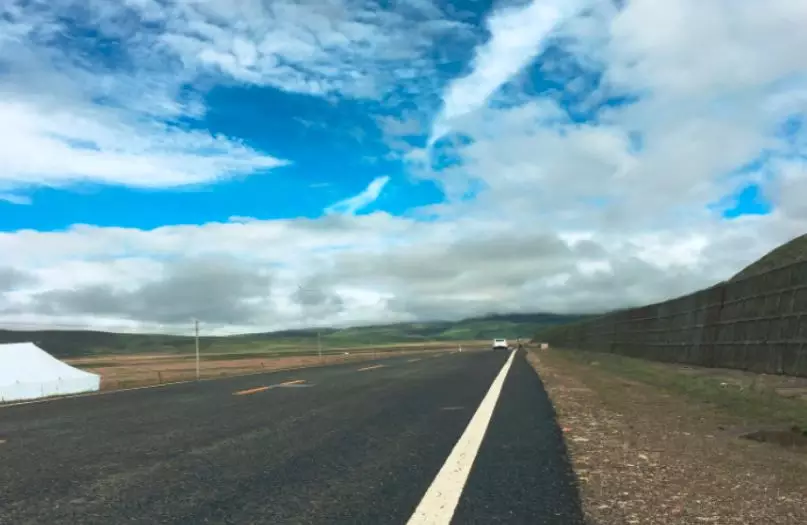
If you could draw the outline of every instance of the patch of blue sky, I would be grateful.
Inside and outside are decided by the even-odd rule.
[[[360,193],[377,176],[386,175],[392,177],[377,201],[364,209],[362,213],[383,210],[393,214],[404,214],[412,208],[441,202],[442,195],[437,184],[427,181],[412,182],[405,174],[401,162],[384,160],[387,149],[375,124],[362,102],[345,100],[332,103],[306,96],[288,94],[270,88],[230,87],[213,90],[207,97],[208,112],[200,119],[184,119],[182,127],[238,138],[251,147],[291,162],[288,166],[261,173],[245,174],[211,184],[163,190],[145,190],[118,186],[80,185],[64,189],[40,188],[26,193],[33,201],[32,205],[22,206],[0,201],[0,230],[9,231],[24,228],[53,231],[78,223],[151,229],[166,224],[197,224],[226,221],[233,215],[265,220],[292,217],[319,217],[330,204]]]
[[[644,150],[645,146],[645,140],[643,134],[640,132],[634,130],[628,132],[628,152],[632,154],[636,154],[640,153]]]
[[[64,23],[55,32],[48,26],[35,29],[33,35],[36,40],[63,51],[71,56],[75,62],[88,69],[95,70],[126,70],[134,67],[134,62],[127,50],[126,39],[136,36],[137,32],[145,29],[133,14],[128,15],[133,17],[127,25],[126,20],[117,20],[114,25],[109,23],[101,25],[88,8],[76,3],[71,10],[67,19],[63,14],[60,21]]]
[[[545,50],[520,74],[502,87],[496,97],[495,107],[503,108],[520,106],[526,101],[539,98],[548,98],[556,102],[566,115],[565,121],[554,119],[544,123],[548,125],[569,123],[597,123],[605,111],[635,103],[640,99],[640,93],[617,93],[604,83],[603,71],[584,66],[575,56],[564,50],[562,40],[554,39],[549,41]]]
[[[727,219],[734,219],[738,217],[750,215],[766,215],[772,212],[773,208],[772,204],[765,198],[762,188],[758,183],[751,183],[741,188],[736,194],[731,197],[729,206],[722,210],[722,216]]]
[[[302,217],[313,218],[320,217],[327,206],[360,193],[382,171],[393,175],[377,200],[359,211],[363,214],[382,210],[395,215],[403,215],[413,208],[441,202],[444,197],[433,181],[410,181],[400,172],[401,167],[394,163],[381,167],[358,164],[347,166],[348,175],[324,162],[318,167],[329,170],[326,175],[309,166],[307,171],[291,166],[277,169],[265,174],[237,178],[202,187],[153,191],[114,186],[88,185],[74,187],[69,191],[51,188],[39,188],[28,192],[34,204],[22,206],[0,201],[0,232],[29,228],[44,231],[61,230],[73,224],[87,224],[150,229],[169,224],[203,224],[209,222],[224,222],[235,216],[264,220]],[[340,178],[334,174],[343,176],[339,183],[327,182]]]
[[[779,135],[784,139],[792,142],[796,137],[805,132],[806,125],[805,122],[805,116],[800,114],[792,115],[785,119],[780,128]]]
[[[67,145],[72,149],[79,149],[93,151],[100,151],[98,144],[92,141],[75,139],[57,134],[51,133],[49,136]]]
[[[384,150],[380,134],[372,118],[361,101],[345,99],[330,101],[305,95],[293,94],[268,87],[234,86],[214,88],[206,97],[208,110],[198,125],[214,134],[220,133],[226,136],[238,137],[251,146],[271,155],[297,163],[319,158],[327,159],[338,166],[344,158],[356,156],[358,147],[365,154],[382,154]]]
[[[585,197],[580,200],[587,206],[589,206],[595,209],[604,209],[610,204],[614,203],[614,199],[609,197],[601,196],[596,196],[592,197]]]
[[[473,143],[473,138],[466,134],[458,132],[451,132],[437,140],[432,146],[430,162],[432,171],[440,171],[459,166],[463,163],[463,159],[461,150],[465,147]]]
[[[725,175],[722,179],[735,186],[735,190],[730,194],[706,206],[708,209],[726,219],[732,219],[746,215],[762,215],[769,214],[773,209],[772,204],[765,198],[763,189],[765,184],[771,181],[774,175],[770,169],[772,161],[777,158],[776,152],[769,150],[763,150],[757,157]]]
[[[395,216],[405,216],[419,218],[415,211],[422,207],[440,203],[444,201],[444,195],[435,181],[425,179],[413,180],[402,175],[392,176],[377,199],[357,212],[356,215],[363,215],[378,212],[385,212]],[[354,194],[359,193],[363,188],[356,187]]]
[[[710,209],[719,212],[725,219],[732,219],[746,215],[765,215],[773,212],[774,204],[765,197],[765,187],[775,181],[778,175],[778,167],[782,162],[803,161],[807,160],[807,153],[804,149],[804,138],[807,133],[807,120],[804,115],[794,114],[784,119],[773,134],[779,141],[780,146],[776,148],[768,148],[760,152],[758,156],[731,173],[727,176],[738,180],[738,189],[731,195],[711,205]]]
[[[440,95],[449,81],[470,71],[475,46],[490,37],[483,23],[495,2],[466,0],[439,7],[453,20],[462,24],[453,35],[447,35],[433,47],[434,76],[401,81],[395,92],[378,102],[339,98],[336,93],[324,98],[293,94],[264,86],[247,86],[211,73],[199,73],[192,85],[182,85],[179,80],[171,89],[176,102],[189,106],[165,123],[186,130],[195,130],[238,140],[255,150],[290,162],[289,166],[264,172],[244,173],[209,184],[154,190],[94,184],[33,188],[24,192],[34,203],[25,207],[0,200],[0,231],[23,229],[58,230],[80,223],[148,229],[166,224],[199,224],[239,216],[266,219],[289,217],[318,217],[332,203],[361,192],[371,180],[383,175],[392,177],[377,200],[362,210],[362,214],[381,210],[401,216],[419,207],[442,202],[444,197],[437,182],[408,177],[404,163],[391,159],[389,147],[374,117],[382,113],[400,116],[405,109],[419,114],[424,123],[422,133],[400,138],[416,148],[426,143],[432,118],[439,112]],[[62,48],[67,56],[75,57],[75,65],[90,74],[108,71],[145,74],[167,56],[159,56],[159,49],[152,49],[154,56],[131,56],[131,49],[141,50],[143,46],[127,46],[133,41],[142,42],[160,31],[157,23],[140,20],[126,23],[127,12],[117,11],[118,21],[102,21],[78,4],[68,13],[70,19],[59,32],[40,29],[42,42]],[[454,166],[460,161],[456,149],[467,143],[468,137],[452,137],[452,145],[437,155],[433,169],[440,170]],[[122,101],[112,93],[92,92],[92,101],[99,105],[121,105]],[[70,141],[69,146],[76,149],[99,149],[94,143]],[[200,155],[220,155],[220,151],[196,151]]]

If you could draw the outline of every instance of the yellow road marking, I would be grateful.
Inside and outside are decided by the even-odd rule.
[[[279,384],[278,386],[283,386],[290,385],[301,384],[307,382],[304,380],[294,380],[292,381],[287,381]]]
[[[272,387],[268,386],[265,386],[234,392],[233,396],[234,395],[247,395],[261,392],[269,390]]]
[[[377,365],[375,365],[362,368],[361,368],[356,371],[365,371],[380,368],[384,367],[387,365],[379,364]]]

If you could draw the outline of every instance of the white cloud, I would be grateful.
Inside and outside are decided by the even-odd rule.
[[[159,37],[165,49],[179,57],[187,67],[219,70],[236,79],[249,83],[274,86],[287,91],[320,95],[335,92],[345,95],[374,98],[384,93],[394,85],[399,72],[423,73],[432,67],[426,57],[436,35],[461,30],[462,23],[444,20],[442,11],[427,0],[402,2],[393,8],[384,7],[373,1],[354,2],[338,0],[315,2],[276,1],[269,4],[258,1],[241,2],[235,9],[230,2],[216,0],[203,3],[172,3],[166,11],[167,31]],[[420,15],[416,18],[406,16],[413,6]]]
[[[163,64],[159,53],[145,54],[144,43],[133,37],[129,41],[121,35],[123,50],[137,64],[137,72],[107,69],[86,59],[80,50],[57,44],[57,39],[68,30],[64,19],[80,16],[69,4],[40,5],[12,2],[0,6],[0,34],[4,35],[0,48],[0,65],[5,70],[0,85],[0,187],[18,190],[13,194],[24,199],[20,192],[32,186],[65,186],[79,181],[145,187],[168,187],[209,182],[239,174],[247,174],[283,166],[286,162],[261,153],[232,138],[212,135],[204,130],[189,130],[171,123],[175,117],[194,117],[204,110],[197,99],[180,96],[179,88],[189,77]],[[123,7],[105,6],[95,13],[90,5],[87,12],[96,15],[99,30],[110,32],[114,26],[104,23],[104,16],[124,16]]]
[[[378,213],[360,216],[331,216],[316,220],[305,219],[165,227],[149,231],[84,226],[53,233],[23,232],[0,234],[0,251],[8,256],[4,294],[0,290],[0,326],[16,323],[183,330],[193,316],[202,319],[206,330],[225,332],[296,327],[314,322],[331,325],[469,316],[504,310],[574,312],[592,311],[645,303],[691,291],[727,277],[797,231],[799,225],[779,216],[748,218],[729,230],[717,220],[701,223],[700,233],[683,235],[681,230],[632,233],[572,230],[563,235],[534,223],[529,230],[513,228],[509,221],[494,222],[472,217],[424,223]],[[301,297],[299,286],[313,292]]]
[[[807,230],[805,171],[807,136],[784,137],[777,130],[786,117],[807,113],[805,35],[796,27],[807,18],[803,1],[771,0],[762,8],[752,0],[681,1],[670,4],[633,0],[618,10],[595,2],[590,12],[526,34],[518,28],[533,18],[494,11],[493,38],[477,50],[473,70],[441,93],[452,128],[468,139],[454,146],[457,165],[437,173],[428,170],[428,152],[416,148],[405,153],[413,168],[435,179],[455,200],[416,211],[429,222],[377,213],[355,214],[378,198],[389,179],[380,176],[360,194],[333,205],[322,218],[269,221],[241,218],[198,226],[167,226],[153,230],[75,226],[63,232],[22,231],[0,234],[4,268],[0,275],[0,320],[43,323],[70,322],[110,326],[189,326],[185,318],[200,315],[213,330],[287,328],[315,322],[329,324],[459,317],[503,310],[582,312],[642,304],[685,293],[726,278],[773,247]],[[394,13],[359,16],[341,3],[316,3],[301,27],[290,22],[303,19],[308,4],[280,5],[272,14],[259,3],[244,3],[230,13],[219,3],[183,5],[170,12],[143,0],[139,12],[170,21],[170,32],[161,34],[161,52],[182,62],[182,72],[221,71],[236,79],[310,93],[340,92],[374,97],[392,81],[392,73],[377,73],[379,62],[417,61],[423,33],[413,32],[412,42],[397,49],[397,29],[409,26]],[[161,121],[199,109],[166,88],[148,101],[135,97],[146,124],[127,110],[88,106],[85,83],[73,84],[49,70],[67,89],[55,100],[42,96],[3,98],[10,116],[19,111],[18,127],[37,125],[37,141],[63,135],[71,142],[97,143],[117,155],[134,151],[167,181],[199,181],[267,159],[232,140],[176,131]],[[581,109],[594,109],[611,95],[635,95],[632,103],[601,108],[591,120],[569,119],[558,92],[537,96],[516,90],[513,80],[553,29],[561,38],[557,42],[575,63],[543,63],[547,74],[563,75],[578,69],[602,72],[602,82],[592,90],[589,77],[571,75],[565,95],[574,95]],[[707,207],[750,182],[759,182],[776,209],[773,214],[725,221]],[[416,133],[425,111],[381,121],[385,132],[396,138]],[[85,147],[71,146],[66,165],[73,174],[89,169],[80,164]],[[209,280],[215,297],[199,292],[168,301],[179,289],[204,288]],[[755,170],[737,170],[758,158],[766,150],[773,159]],[[185,156],[181,166],[164,160],[162,148]],[[145,184],[130,172],[115,172],[126,184]],[[28,173],[46,171],[47,159],[35,159]],[[328,52],[316,47],[315,28],[329,43]],[[217,150],[215,158],[199,160],[199,150]],[[299,285],[315,290],[311,296],[296,297]],[[117,148],[122,136],[133,140],[122,153]],[[63,180],[52,174],[39,179],[55,185]],[[207,312],[193,311],[201,303],[216,306]],[[477,192],[475,199],[461,199],[470,188]],[[372,28],[389,30],[384,38],[374,35]]]
[[[330,213],[337,212],[352,215],[376,201],[386,185],[390,181],[390,176],[381,176],[376,178],[360,193],[356,195],[338,202],[329,207],[325,212]]]
[[[38,185],[60,186],[83,181],[142,187],[167,187],[209,182],[234,175],[283,166],[286,162],[259,153],[233,140],[199,131],[184,131],[155,121],[149,122],[137,121],[135,115],[108,109],[95,111],[76,108],[45,109],[32,104],[0,102],[0,182],[7,186],[23,187]]]
[[[471,71],[465,76],[454,80],[447,88],[443,98],[443,108],[434,125],[428,144],[432,144],[450,129],[452,121],[482,106],[494,92],[531,62],[543,49],[543,45],[550,34],[566,17],[574,13],[578,2],[563,2],[556,0],[533,0],[525,6],[509,6],[494,12],[486,21],[490,37],[488,41],[476,49]]]
[[[601,109],[595,121],[574,121],[564,115],[557,93],[535,96],[499,91],[495,102],[453,119],[452,128],[468,140],[454,152],[459,161],[456,167],[438,172],[424,171],[453,195],[462,195],[470,188],[483,188],[477,203],[490,211],[487,215],[506,214],[516,221],[549,221],[558,228],[582,226],[599,230],[653,231],[674,226],[686,234],[712,215],[706,207],[748,183],[760,181],[759,173],[739,170],[765,153],[795,153],[777,130],[790,115],[807,114],[807,62],[800,51],[807,43],[796,27],[807,19],[807,10],[801,2],[774,0],[761,9],[755,1],[702,3],[688,0],[658,7],[655,2],[635,0],[619,9],[589,1],[586,14],[557,25],[561,53],[543,63],[544,70],[560,75],[581,108],[593,109],[610,95],[634,95],[631,103]],[[593,70],[602,74],[602,82],[594,89],[579,89],[592,81],[582,75]],[[456,86],[467,85],[461,78],[444,93],[445,100],[467,100],[453,96]],[[471,102],[454,105],[468,109],[476,107]],[[494,46],[486,44],[476,56]]]
[[[252,0],[233,5],[229,2],[161,2],[133,0],[122,3],[101,1],[44,3],[13,0],[0,5],[0,100],[0,188],[18,195],[32,185],[63,186],[83,182],[159,188],[212,182],[237,175],[259,173],[289,163],[245,145],[240,140],[178,125],[177,120],[193,120],[205,115],[204,88],[194,89],[197,78],[206,82],[241,82],[318,96],[380,97],[395,85],[400,69],[413,73],[413,78],[429,78],[434,65],[428,55],[435,37],[460,30],[462,23],[428,24],[441,20],[442,12],[423,0],[399,5],[399,10],[380,9],[375,3],[334,0],[323,2],[265,2]],[[85,35],[73,33],[87,26],[109,42],[114,59],[84,48]],[[398,12],[412,7],[421,15],[415,20]]]

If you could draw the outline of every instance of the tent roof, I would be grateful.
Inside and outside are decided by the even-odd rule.
[[[37,346],[33,343],[23,343],[0,344],[0,385],[19,382],[30,383],[49,381],[61,378],[63,379],[97,377],[99,376],[73,367],[55,358]]]

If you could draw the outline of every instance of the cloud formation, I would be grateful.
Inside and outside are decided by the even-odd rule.
[[[191,2],[142,0],[130,2],[48,2],[13,0],[0,5],[0,94],[0,194],[5,202],[28,203],[27,190],[39,186],[64,187],[87,182],[145,188],[167,188],[209,183],[286,166],[291,161],[260,152],[236,137],[209,132],[201,123],[207,111],[205,99],[207,86],[231,83],[271,87],[286,92],[325,97],[342,96],[374,99],[385,95],[402,78],[412,79],[412,88],[434,68],[428,56],[433,40],[448,32],[462,32],[462,22],[441,19],[442,12],[428,2],[403,2],[397,10],[382,9],[374,2],[327,1],[309,2],[241,2],[236,6],[224,1]]]
[[[195,319],[214,325],[248,325],[260,319],[265,319],[272,311],[267,299],[271,293],[271,276],[264,270],[242,265],[234,261],[218,258],[203,258],[178,261],[163,267],[162,275],[157,278],[129,284],[125,289],[110,282],[81,285],[69,288],[49,289],[31,294],[17,309],[7,308],[6,313],[24,312],[57,317],[88,317],[141,322],[153,325],[186,325]]]
[[[200,118],[207,110],[200,81],[244,84],[326,100],[360,100],[379,134],[412,177],[431,179],[447,199],[397,217],[385,212],[361,213],[378,200],[396,175],[378,175],[363,192],[329,206],[321,217],[264,221],[248,219],[144,229],[77,225],[58,232],[0,232],[1,323],[60,323],[142,327],[187,326],[193,316],[204,320],[210,330],[230,331],[461,317],[504,311],[593,312],[651,302],[686,293],[728,277],[770,249],[807,230],[807,92],[803,1],[771,0],[762,10],[754,0],[681,1],[669,3],[633,0],[617,8],[610,2],[531,2],[492,9],[477,29],[466,15],[430,2],[403,2],[387,10],[371,2],[302,2],[182,3],[143,0],[121,4],[90,2],[82,21],[118,44],[129,69],[85,61],[79,52],[46,45],[59,38],[63,11],[76,18],[75,4],[5,3],[0,21],[0,65],[10,73],[0,83],[0,200],[24,202],[26,188],[90,181],[151,188],[203,183],[280,167],[284,162],[238,139],[178,124]],[[773,212],[726,220],[721,214],[748,185],[757,185]],[[445,67],[441,54],[455,52],[448,43],[466,42],[468,62]],[[149,30],[136,33],[120,22],[129,15],[149,22]],[[447,146],[424,147],[438,138]]]
[[[544,48],[544,44],[554,29],[567,17],[575,13],[579,1],[533,0],[522,6],[507,6],[493,12],[488,18],[486,23],[490,36],[487,42],[476,49],[470,72],[466,75],[456,79],[449,84],[443,97],[443,107],[435,122],[429,141],[430,146],[451,129],[451,122],[479,108],[502,86],[529,64]]]

